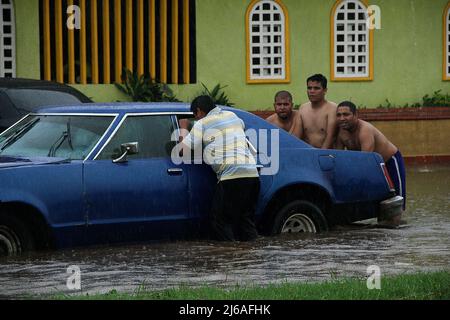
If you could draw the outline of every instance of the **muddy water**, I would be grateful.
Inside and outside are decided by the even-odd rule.
[[[13,298],[60,293],[100,293],[112,290],[135,292],[139,287],[153,290],[182,285],[198,285],[231,286],[238,284],[263,284],[288,281],[315,281],[340,276],[367,277],[367,266],[378,265],[382,275],[421,271],[450,270],[450,167],[422,166],[407,169],[408,208],[405,217],[408,223],[405,227],[395,230],[374,228],[375,220],[368,220],[359,225],[314,236],[291,235],[260,239],[252,243],[218,243],[205,241],[193,242],[180,242],[127,246],[93,248],[37,253],[22,257],[0,258],[0,298]],[[66,285],[69,275],[66,269],[72,265],[79,266],[81,274],[81,290],[69,290]]]

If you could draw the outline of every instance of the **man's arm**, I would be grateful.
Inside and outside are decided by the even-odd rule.
[[[295,121],[298,123],[294,124],[294,127],[291,133],[293,135],[300,139],[303,139],[303,124],[301,116],[300,111],[298,111],[297,114]]]
[[[321,147],[321,149],[330,149],[332,148],[335,141],[336,133],[337,129],[336,112],[333,108],[333,110],[327,114],[328,119],[327,123],[326,136],[324,141]]]
[[[272,115],[266,118],[265,120],[270,123],[276,126],[279,126],[276,123],[275,118],[276,120],[276,114],[272,114]]]
[[[197,121],[193,126],[191,130],[179,143],[179,147],[182,151],[181,150],[180,155],[182,155],[186,156],[191,154],[195,150],[201,150],[201,149],[203,145],[203,129],[201,121]]]
[[[179,142],[180,142],[186,137],[189,132],[189,120],[187,119],[180,119],[179,122],[179,126],[180,130],[179,134]]]
[[[368,128],[364,127],[360,129],[359,137],[359,141],[361,146],[361,151],[374,152],[375,148],[375,138],[373,132]]]

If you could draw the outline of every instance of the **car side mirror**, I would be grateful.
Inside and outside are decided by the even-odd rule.
[[[137,154],[139,151],[139,146],[138,142],[128,142],[130,143],[125,143],[121,144],[121,150],[122,154],[119,158],[113,159],[113,163],[122,163],[127,161],[127,156]]]

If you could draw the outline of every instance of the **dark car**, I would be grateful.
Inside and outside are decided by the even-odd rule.
[[[67,105],[92,102],[89,98],[74,88],[63,84],[48,81],[28,79],[12,78],[0,78],[0,132],[2,132],[7,128],[19,120],[28,113],[36,111],[40,107],[48,105]]]
[[[48,107],[28,116],[0,135],[0,255],[16,253],[50,245],[57,248],[103,243],[140,241],[191,237],[205,232],[216,179],[214,173],[208,165],[190,158],[180,161],[175,146],[179,138],[179,120],[193,117],[188,104],[116,104],[88,104],[66,107]],[[258,117],[242,110],[225,108],[239,116],[245,123],[249,144],[257,159],[261,177],[261,189],[257,205],[256,216],[260,233],[271,235],[288,232],[323,232],[333,225],[367,219],[400,210],[403,198],[394,195],[382,157],[378,153],[316,149]]]

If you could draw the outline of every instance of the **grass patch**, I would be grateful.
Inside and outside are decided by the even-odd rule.
[[[386,276],[381,278],[381,289],[367,290],[366,279],[345,278],[316,283],[282,283],[263,286],[236,286],[232,288],[221,288],[205,286],[195,287],[181,286],[177,288],[158,291],[148,291],[142,286],[133,293],[121,293],[114,290],[106,294],[90,295],[68,295],[60,294],[49,298],[54,299],[122,300],[251,300],[450,300],[450,271],[428,273],[408,274],[393,276]]]

